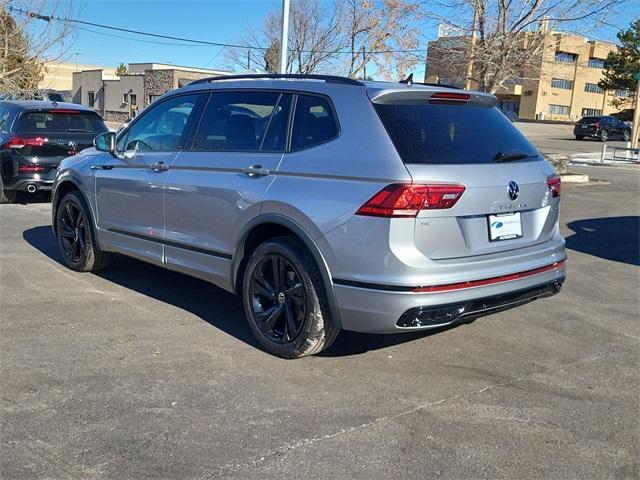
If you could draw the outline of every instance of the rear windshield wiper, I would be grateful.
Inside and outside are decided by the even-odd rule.
[[[532,155],[524,152],[516,152],[508,153],[500,152],[495,155],[492,161],[496,163],[508,162],[522,159],[527,158]]]

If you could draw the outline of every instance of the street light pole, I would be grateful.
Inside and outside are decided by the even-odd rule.
[[[289,14],[289,8],[290,0],[283,0],[282,5],[282,24],[281,33],[280,50],[279,73],[283,74],[286,73],[287,67],[288,34]]]

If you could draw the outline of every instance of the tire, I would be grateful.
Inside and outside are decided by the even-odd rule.
[[[92,229],[92,222],[86,202],[78,192],[72,191],[65,195],[59,205],[56,216],[56,227],[59,249],[67,267],[78,272],[92,272],[106,268],[111,262],[114,254],[101,251],[98,247]]]
[[[0,204],[4,204],[15,203],[17,191],[6,191],[4,188],[3,181],[0,175]]]
[[[284,358],[291,359],[315,354],[329,347],[338,335],[339,329],[330,316],[327,297],[319,269],[310,253],[299,241],[291,237],[279,237],[260,244],[252,254],[245,268],[242,285],[243,304],[250,328],[262,347],[271,354]]]
[[[631,135],[629,131],[627,130],[626,129],[623,133],[622,138],[624,142],[629,142],[630,140]]]
[[[576,140],[580,141],[584,139],[584,136],[580,135],[577,135],[575,136]]]
[[[608,131],[604,129],[602,129],[600,133],[600,141],[603,142],[607,142],[609,137]]]

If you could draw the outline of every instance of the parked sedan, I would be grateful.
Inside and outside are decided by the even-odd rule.
[[[630,127],[618,118],[611,116],[587,116],[580,119],[574,126],[574,135],[577,140],[582,140],[586,137],[595,138],[603,142],[617,138],[628,142],[631,136],[631,131]]]
[[[45,101],[0,101],[0,203],[10,203],[14,201],[18,192],[34,193],[51,190],[56,170],[61,160],[91,146],[94,137],[108,130],[101,117],[94,111],[80,105]]]

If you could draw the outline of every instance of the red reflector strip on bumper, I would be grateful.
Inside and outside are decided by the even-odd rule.
[[[564,260],[546,266],[522,272],[495,277],[486,279],[449,284],[432,286],[424,286],[415,288],[412,292],[419,293],[428,293],[448,291],[483,286],[510,281],[524,278],[564,267],[566,261]]]

